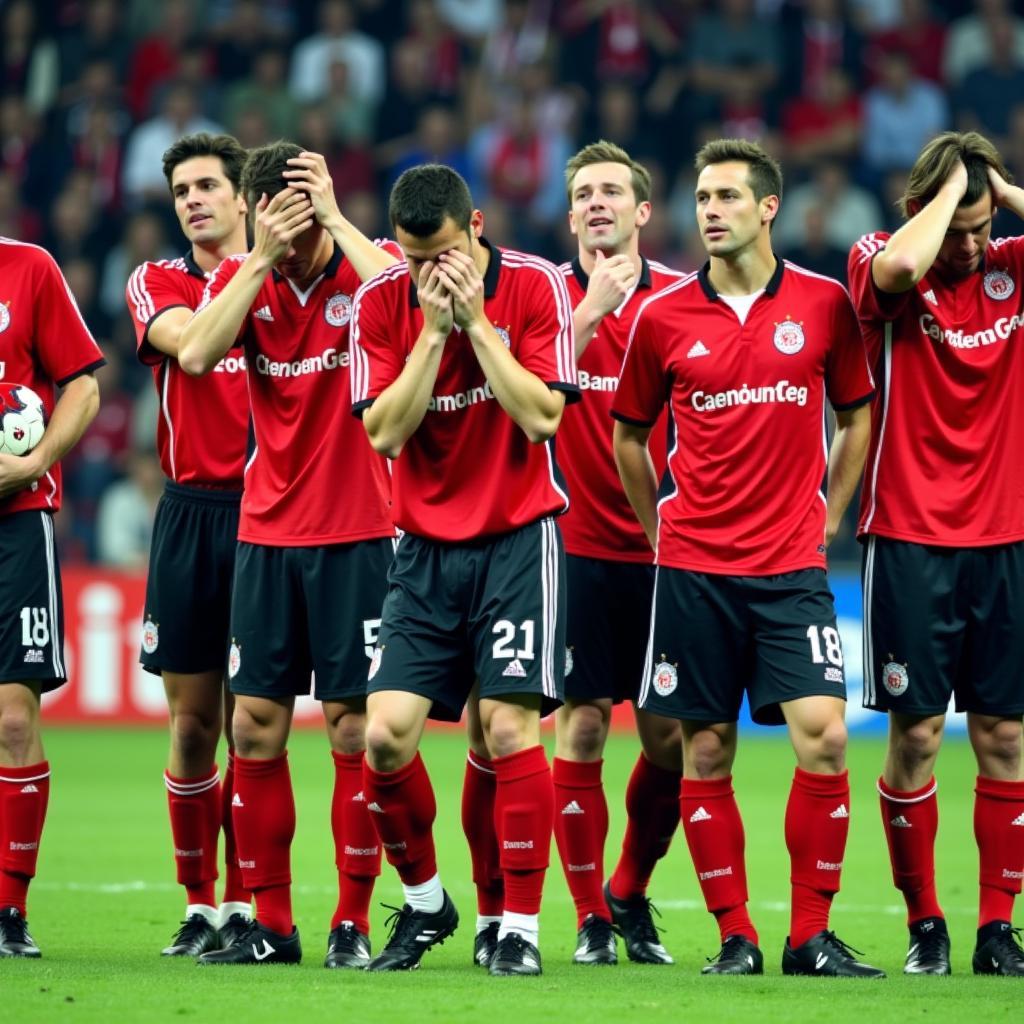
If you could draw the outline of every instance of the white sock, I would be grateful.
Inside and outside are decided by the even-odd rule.
[[[223,927],[233,914],[241,914],[247,919],[251,919],[252,915],[252,908],[250,903],[231,901],[220,903],[219,912],[219,920],[218,927]]]
[[[193,915],[198,914],[205,918],[216,929],[219,925],[219,917],[218,910],[212,906],[201,904],[188,904],[185,912],[186,920]]]
[[[539,930],[539,915],[533,915],[521,914],[505,911],[501,920],[499,931],[499,942],[511,932],[517,933],[523,938],[535,946],[538,946]]]
[[[491,916],[478,914],[476,920],[476,934],[483,932],[492,923],[500,923],[502,919],[501,916]]]
[[[404,901],[415,910],[427,913],[434,913],[439,912],[443,904],[443,891],[439,874],[435,874],[432,878],[423,883],[410,886],[403,883]]]

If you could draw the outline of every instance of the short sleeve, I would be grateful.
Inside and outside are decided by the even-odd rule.
[[[103,355],[83,319],[65,278],[53,258],[42,250],[36,250],[38,254],[36,279],[34,315],[34,340],[41,364],[49,377],[62,387],[76,377],[99,368],[105,363]]]
[[[385,292],[393,277],[383,278],[379,275],[362,286],[355,295],[349,334],[350,377],[353,415],[360,416],[373,402],[377,396],[395,381],[402,371],[404,359],[395,342],[401,331],[396,330],[394,316],[389,312],[385,299]],[[406,279],[403,274],[397,279],[402,285]]]
[[[646,303],[639,311],[632,327],[612,409],[612,417],[639,426],[654,426],[668,395],[668,371],[658,344],[650,313],[646,309]]]
[[[873,398],[875,388],[868,361],[867,353],[856,314],[845,291],[838,286],[835,291],[834,307],[831,319],[832,327],[831,340],[826,361],[825,383],[828,397],[834,408],[840,411],[852,409],[867,403]]]
[[[537,260],[532,262],[529,272],[533,277],[523,298],[530,303],[528,312],[524,319],[524,330],[513,351],[518,362],[553,389],[565,392],[567,401],[578,401],[579,395],[575,359],[572,308],[564,278],[555,267]]]
[[[883,293],[875,285],[872,274],[872,263],[876,255],[884,250],[890,237],[888,233],[876,232],[862,237],[852,246],[848,260],[848,282],[852,301],[858,316],[863,320],[890,321],[897,317],[908,300],[910,292],[895,294]]]
[[[126,286],[126,301],[136,337],[138,359],[146,365],[154,365],[164,361],[165,355],[148,343],[149,326],[159,315],[169,309],[179,307],[191,308],[190,303],[180,289],[180,281],[156,264],[148,262],[137,267],[130,277]],[[182,272],[175,272],[179,279]]]

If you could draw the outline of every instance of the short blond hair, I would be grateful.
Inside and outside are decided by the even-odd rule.
[[[962,161],[968,173],[967,189],[959,205],[970,206],[978,202],[990,188],[988,173],[989,166],[1010,184],[1013,180],[994,145],[987,138],[976,132],[961,132],[948,131],[937,136],[925,145],[910,171],[903,195],[898,203],[904,217],[910,217],[935,197],[950,175],[957,161]]]
[[[568,200],[571,207],[573,199],[572,193],[574,177],[584,167],[599,163],[619,163],[630,169],[632,189],[637,203],[649,202],[651,197],[651,175],[645,166],[632,158],[623,148],[606,140],[599,140],[582,148],[566,163],[565,176]]]

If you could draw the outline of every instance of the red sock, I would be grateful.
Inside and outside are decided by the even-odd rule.
[[[701,780],[682,778],[679,803],[684,832],[707,908],[717,918],[723,943],[729,935],[742,934],[756,944],[759,939],[746,907],[748,899],[744,857],[745,841],[742,821],[732,787],[732,776],[719,779]]]
[[[645,895],[651,874],[657,861],[667,853],[680,818],[679,804],[681,771],[668,771],[652,763],[641,753],[633,769],[626,790],[625,800],[627,823],[619,861],[609,881],[610,892],[619,899]]]
[[[938,826],[937,784],[934,775],[925,786],[913,791],[901,791],[888,786],[881,777],[877,782],[883,825],[889,850],[894,883],[904,896],[908,912],[908,926],[927,917],[945,917],[938,902],[935,881],[935,844]]]
[[[842,864],[848,837],[850,794],[847,770],[835,775],[806,772],[797,766],[788,800],[785,821],[785,836],[791,864],[792,899],[789,943],[794,949],[827,928],[832,899],[839,888]]]
[[[235,833],[244,887],[253,893],[259,922],[277,934],[290,935],[294,926],[291,903],[290,847],[295,831],[295,807],[286,752],[272,759],[254,759],[235,757],[235,790],[232,801]]]
[[[551,764],[555,806],[554,833],[564,872],[577,911],[577,928],[589,914],[611,921],[603,893],[603,853],[608,831],[608,809],[601,779],[603,761],[579,762],[556,757]]]
[[[33,765],[14,767],[0,765],[0,907],[14,906],[25,917],[28,886],[36,871],[38,849],[45,819],[49,795],[50,771],[48,761],[43,761]]]
[[[544,879],[549,860],[554,813],[554,793],[550,770],[544,749],[540,744],[497,759],[492,761],[496,774],[495,827],[499,843],[501,865],[505,880],[505,908],[507,912],[531,915],[539,913]]]
[[[494,814],[496,775],[491,761],[470,750],[467,755],[461,806],[463,830],[469,847],[472,866],[472,879],[476,887],[478,915],[490,917],[501,917],[504,907],[504,879],[501,869]]]
[[[211,774],[203,778],[191,779],[178,778],[165,771],[164,775],[178,883],[185,887],[188,904],[216,905],[214,882],[218,879],[217,860],[217,845],[220,829],[221,799],[219,770],[214,766]]]
[[[388,861],[397,869],[402,882],[408,885],[420,885],[437,874],[436,856],[432,833],[432,827],[436,814],[436,802],[430,779],[418,752],[410,763],[394,772],[383,773],[373,770],[364,758],[363,765],[363,790],[374,827],[379,837]]]
[[[345,754],[332,751],[335,768],[335,784],[332,802],[331,819],[339,881],[339,899],[331,924],[332,930],[343,921],[351,921],[359,932],[369,935],[369,910],[375,879],[381,871],[381,847],[362,791],[363,771],[363,753]]]
[[[979,928],[993,921],[1011,921],[1015,896],[1021,892],[1024,869],[1024,813],[1024,781],[1008,781],[978,776],[976,780],[974,815],[974,830],[979,852],[980,882]]]
[[[226,767],[221,786],[221,824],[224,840],[225,884],[222,902],[251,903],[251,894],[244,887],[239,866],[235,838],[231,803],[234,791],[234,751],[230,747],[227,752]]]

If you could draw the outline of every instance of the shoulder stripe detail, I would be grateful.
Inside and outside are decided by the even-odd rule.
[[[138,323],[147,324],[155,312],[155,306],[146,284],[146,273],[150,263],[142,263],[130,276],[126,290],[129,304]]]
[[[784,259],[783,262],[786,268],[798,274],[829,283],[840,289],[849,297],[849,294],[846,288],[841,282],[834,278],[820,274]]]
[[[661,274],[678,278],[688,277],[692,272],[681,271],[677,269],[669,267],[661,262],[652,260],[648,260],[649,267]]]
[[[353,308],[349,330],[350,377],[350,392],[353,409],[358,403],[367,401],[370,385],[369,360],[365,350],[360,343],[361,332],[359,315],[363,298],[366,294],[387,283],[398,280],[403,276],[409,277],[408,266],[403,260],[386,268],[362,284],[353,298]]]

